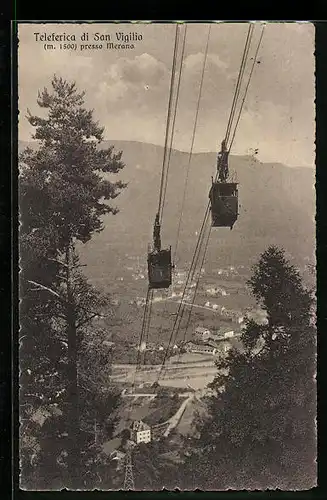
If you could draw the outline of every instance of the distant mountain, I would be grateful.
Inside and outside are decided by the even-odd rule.
[[[235,172],[239,187],[240,215],[232,231],[228,229],[212,229],[206,262],[215,265],[251,264],[269,244],[276,244],[282,247],[298,261],[313,257],[315,244],[315,172],[313,168],[297,167],[288,167],[278,163],[262,163],[254,158],[246,156],[230,156],[230,169]],[[128,141],[105,141],[101,147],[114,145],[115,149],[124,151],[122,158],[127,167],[116,177],[128,182],[128,186],[114,202],[120,211],[117,215],[105,217],[105,230],[82,248],[83,259],[88,263],[90,272],[98,275],[110,268],[124,266],[125,255],[137,255],[146,258],[147,246],[152,237],[152,228],[157,207],[163,154],[163,148],[155,145]],[[192,157],[177,255],[177,264],[184,265],[191,258],[207,204],[211,178],[215,174],[216,153],[196,153]],[[172,150],[162,230],[162,246],[171,245],[174,253],[176,241],[176,235],[188,162],[188,153]],[[29,144],[20,143],[20,150]]]

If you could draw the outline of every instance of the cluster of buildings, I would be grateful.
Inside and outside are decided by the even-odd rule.
[[[232,346],[231,339],[237,338],[239,334],[234,332],[234,330],[230,330],[225,328],[221,328],[218,333],[213,333],[208,329],[204,327],[199,326],[195,331],[192,339],[184,345],[185,350],[192,353],[207,354],[215,355],[219,353],[227,353]]]

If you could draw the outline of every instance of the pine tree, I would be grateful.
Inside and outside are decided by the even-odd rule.
[[[112,174],[116,174],[125,166],[121,160],[122,152],[114,153],[113,148],[100,149],[104,130],[93,119],[93,112],[84,109],[84,93],[78,93],[74,82],[70,83],[54,76],[51,83],[52,93],[45,89],[38,96],[38,104],[47,114],[46,118],[32,115],[29,111],[28,121],[36,129],[33,138],[37,140],[39,147],[35,150],[28,148],[20,155],[19,163],[20,173],[19,187],[20,221],[20,263],[21,267],[20,296],[21,347],[20,354],[22,373],[21,407],[26,407],[31,388],[43,388],[35,395],[45,401],[44,389],[48,390],[47,402],[53,402],[54,394],[59,394],[65,409],[63,417],[68,433],[67,458],[69,487],[80,487],[82,439],[80,435],[80,414],[81,398],[79,393],[78,372],[80,348],[87,325],[102,312],[106,305],[95,289],[88,284],[81,272],[76,247],[77,242],[87,243],[94,233],[103,231],[103,215],[117,213],[117,209],[107,202],[117,197],[125,184],[107,179]],[[54,376],[60,378],[57,385],[55,390]],[[42,375],[42,363],[46,368],[46,375]]]
[[[316,444],[315,421],[316,404],[315,381],[315,339],[314,316],[312,310],[313,298],[303,285],[298,271],[287,262],[283,251],[275,247],[270,247],[262,255],[254,269],[249,284],[256,299],[267,315],[267,324],[263,325],[248,320],[242,337],[246,352],[240,353],[232,350],[227,359],[217,364],[218,372],[211,386],[214,394],[208,401],[208,416],[199,418],[196,424],[199,437],[191,442],[194,449],[185,460],[185,484],[191,483],[193,488],[216,489],[307,489],[315,486],[316,464]]]

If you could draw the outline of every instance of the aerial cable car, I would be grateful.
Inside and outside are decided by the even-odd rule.
[[[160,225],[159,214],[157,213],[155,220],[153,232],[153,249],[148,251],[148,272],[149,288],[154,289],[162,289],[169,288],[172,282],[172,269],[173,267],[171,259],[171,247],[165,249],[161,249]]]
[[[217,164],[218,176],[217,180],[212,180],[212,185],[209,194],[212,224],[212,227],[230,227],[231,230],[238,217],[238,184],[235,182],[228,182],[229,171],[228,162],[229,151],[227,149],[225,140],[223,140],[221,146],[221,150],[218,154]]]

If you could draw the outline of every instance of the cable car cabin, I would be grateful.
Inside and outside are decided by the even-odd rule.
[[[148,271],[149,287],[155,289],[169,288],[171,284],[172,280],[171,248],[162,250],[150,252],[148,255]]]
[[[228,227],[232,228],[238,217],[238,194],[237,183],[213,182],[209,195],[211,205],[212,227]]]

